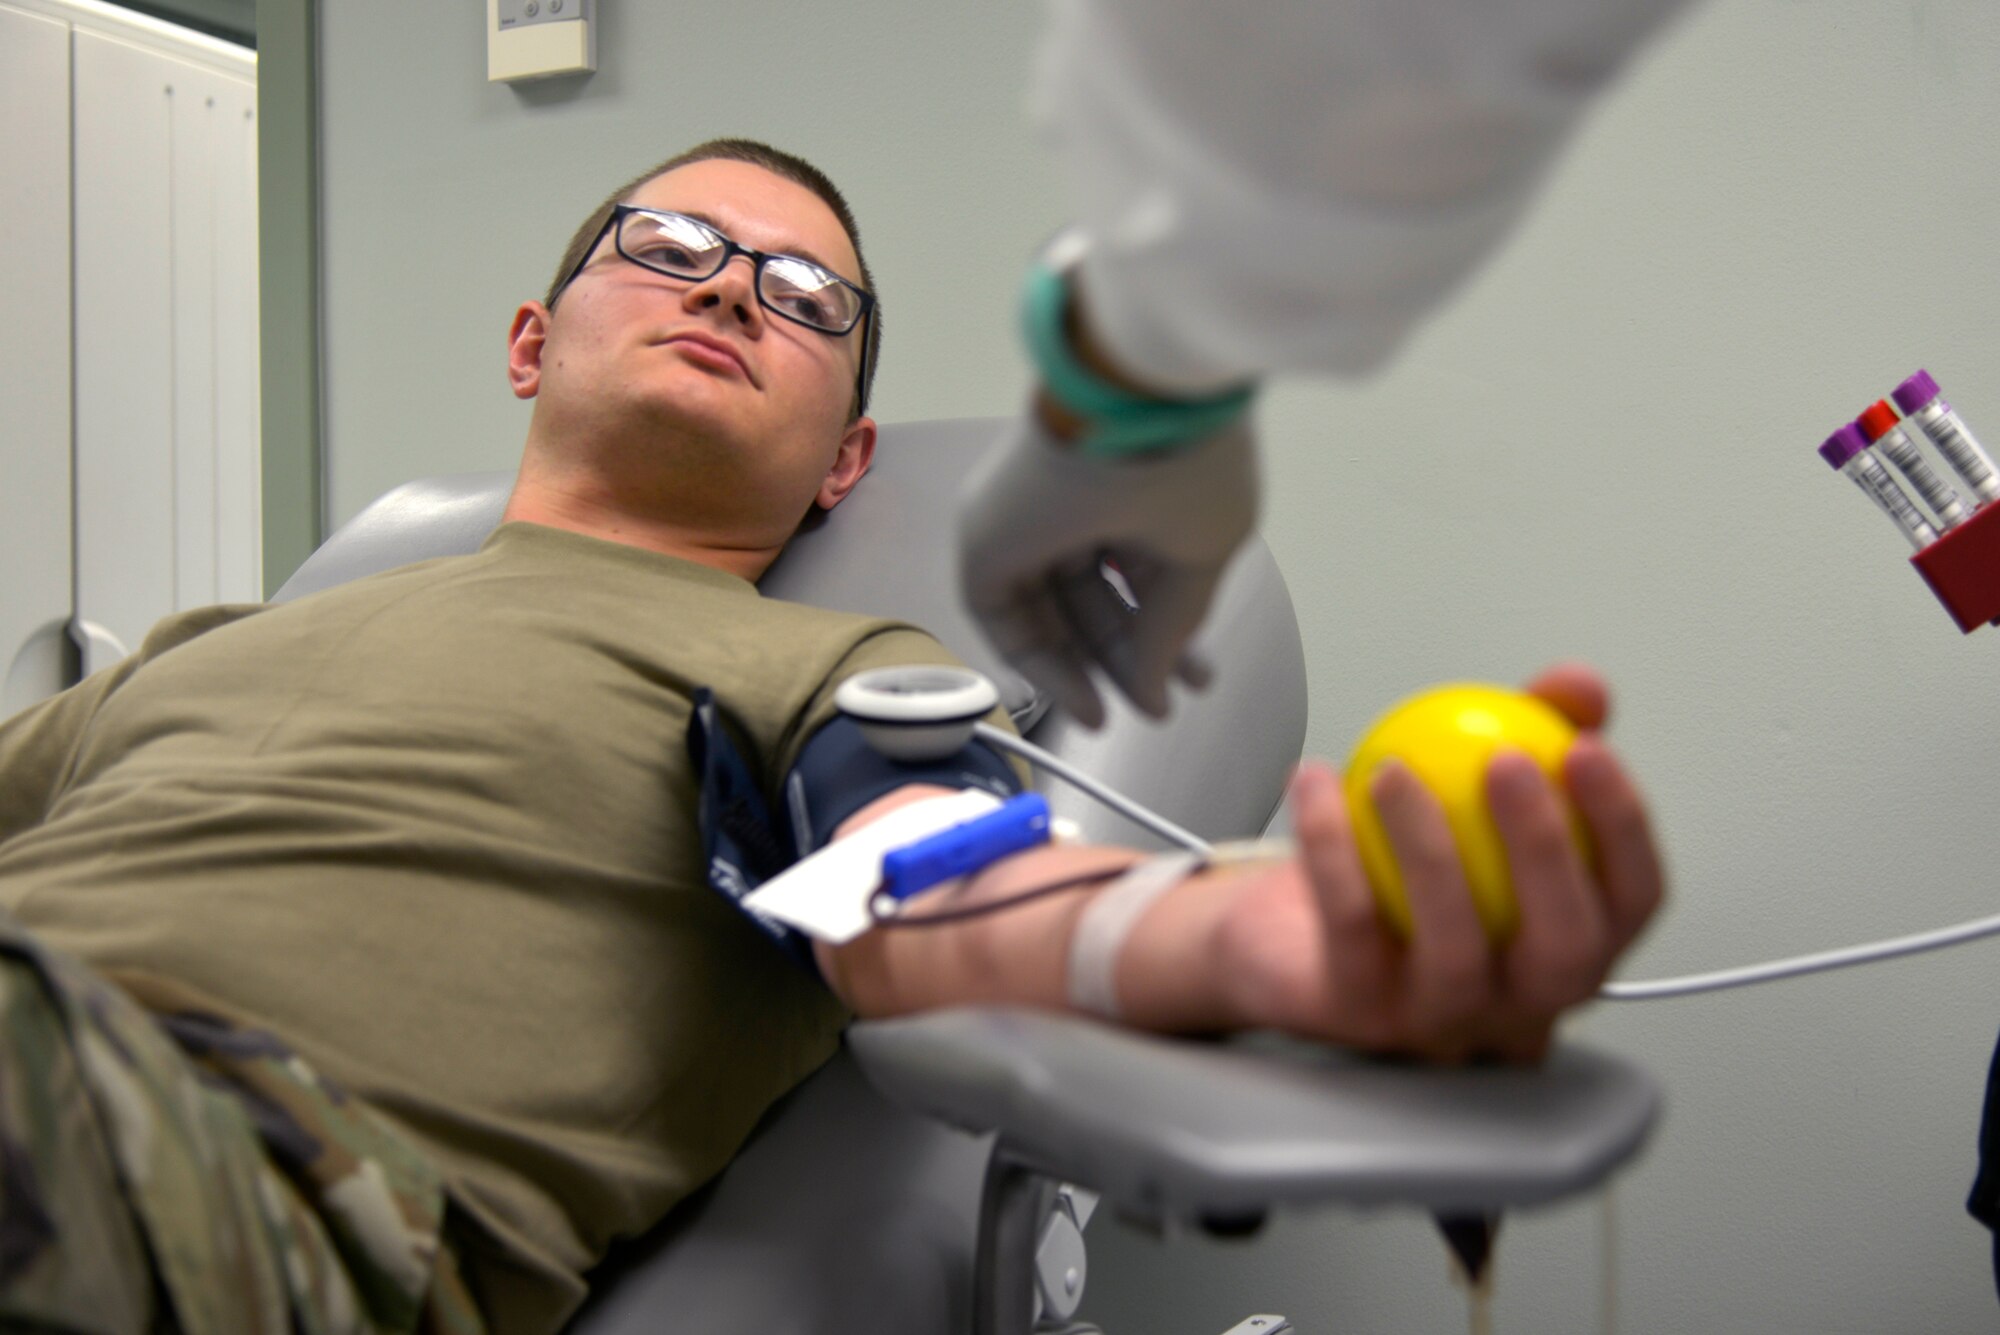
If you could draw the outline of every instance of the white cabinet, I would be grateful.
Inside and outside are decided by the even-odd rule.
[[[8,356],[0,444],[6,475],[0,503],[0,545],[8,582],[0,625],[0,660],[18,663],[0,707],[10,712],[51,686],[49,626],[66,626],[87,673],[113,662],[161,616],[183,607],[260,597],[255,76],[254,53],[83,0],[8,0],[0,5],[0,103],[33,130],[26,142],[0,136],[0,170],[38,182],[0,201],[8,243],[0,283],[19,325],[0,334],[32,345],[28,373]],[[15,599],[16,570],[34,574],[35,595]],[[25,379],[26,415],[13,410]]]
[[[0,144],[0,230],[0,324],[0,717],[64,685],[72,597],[70,275],[69,27],[61,21],[0,7],[0,123],[9,127]]]

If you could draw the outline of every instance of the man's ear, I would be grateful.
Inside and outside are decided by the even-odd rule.
[[[854,419],[845,429],[838,453],[815,498],[820,507],[830,509],[848,494],[868,469],[875,449],[877,426],[871,418],[864,416]]]
[[[508,375],[511,387],[517,398],[532,399],[538,392],[540,375],[550,316],[548,308],[538,301],[529,301],[518,307],[509,335]]]

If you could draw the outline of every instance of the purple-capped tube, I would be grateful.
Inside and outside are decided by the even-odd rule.
[[[1869,450],[1866,436],[1857,424],[1849,422],[1833,433],[1818,449],[1829,465],[1848,476],[1888,514],[1916,550],[1921,550],[1937,540],[1937,532],[1923,517],[1900,486]]]
[[[2000,477],[1991,458],[1958,415],[1943,398],[1936,382],[1925,370],[1920,369],[1896,387],[1892,395],[1899,409],[1922,430],[1956,471],[1976,492],[1982,503],[2000,498]]]

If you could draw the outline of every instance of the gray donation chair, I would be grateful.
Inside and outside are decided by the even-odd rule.
[[[707,1331],[791,1335],[1012,1335],[1062,1327],[1076,1309],[1086,1271],[1082,1232],[1098,1194],[1127,1217],[1244,1232],[1276,1206],[1400,1204],[1460,1216],[1537,1205],[1593,1188],[1639,1150],[1658,1113],[1652,1081],[1625,1061],[1570,1046],[1540,1069],[1437,1070],[1387,1065],[1263,1036],[1226,1043],[1159,1039],[1076,1018],[1029,1011],[967,1009],[853,1026],[838,1056],[773,1109],[726,1172],[593,1275],[593,1299],[572,1325],[574,1335]],[[1298,629],[1283,581],[1262,541],[1253,541],[1234,563],[1200,642],[1217,669],[1209,691],[1177,697],[1171,720],[1158,725],[1117,704],[1097,734],[1045,710],[1023,681],[995,659],[958,605],[952,567],[952,498],[999,423],[969,420],[884,426],[871,474],[827,520],[801,534],[761,583],[765,594],[920,623],[998,685],[1019,726],[1037,742],[1212,841],[1257,835],[1268,827],[1305,737],[1305,679]],[[410,561],[474,550],[497,522],[512,477],[497,472],[422,480],[388,493],[333,536],[275,596],[280,601]],[[1158,840],[1051,778],[1038,785],[1091,839],[1154,847]],[[1277,1335],[1282,1317],[1237,1328]]]

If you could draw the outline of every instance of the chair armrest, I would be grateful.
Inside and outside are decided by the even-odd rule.
[[[1389,1064],[1266,1034],[1226,1043],[1163,1038],[1043,1011],[962,1008],[853,1026],[847,1040],[867,1078],[894,1101],[969,1131],[998,1133],[1000,1148],[1052,1177],[1098,1189],[1124,1209],[1159,1218],[1248,1219],[1278,1204],[1405,1204],[1448,1213],[1478,1213],[1544,1203],[1592,1188],[1639,1150],[1657,1117],[1661,1097],[1650,1076],[1618,1058],[1568,1045],[1539,1067],[1442,1068]]]

